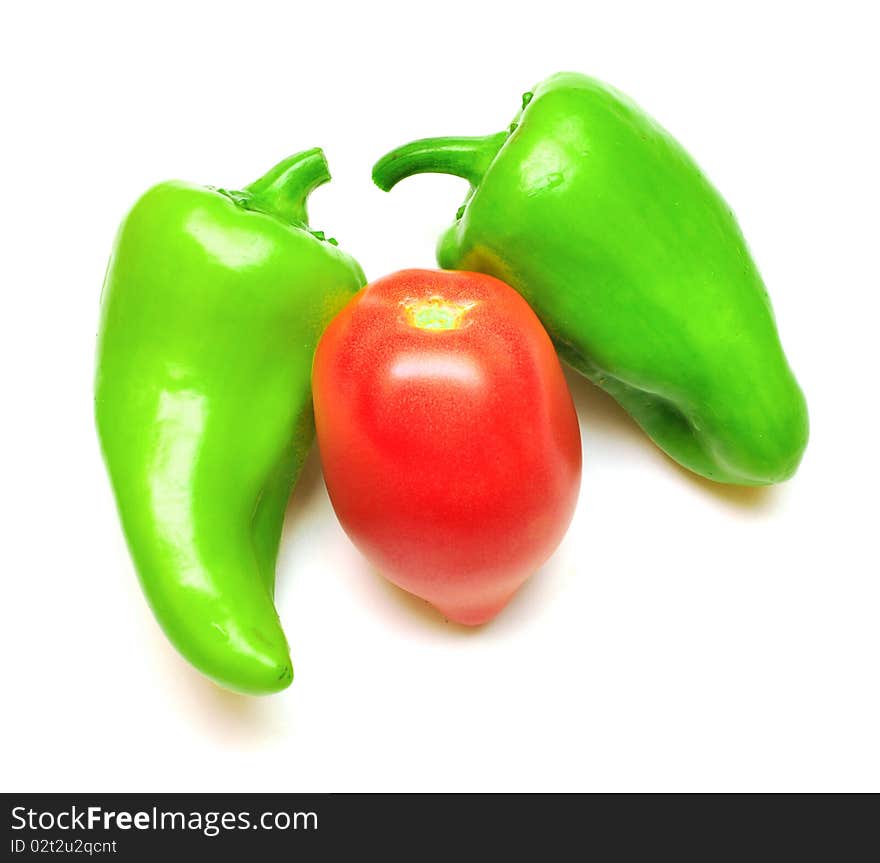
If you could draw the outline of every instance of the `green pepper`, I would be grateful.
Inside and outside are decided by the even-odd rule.
[[[314,436],[310,375],[315,346],[328,321],[366,281],[359,265],[322,234],[308,230],[305,199],[314,188],[330,179],[323,152],[317,148],[292,156],[239,192],[172,181],[148,190],[124,219],[113,249],[103,288],[95,389],[96,424],[125,536],[146,597],[171,642],[192,664],[223,687],[260,695],[284,689],[293,678],[288,646],[273,602],[275,565],[287,501]]]
[[[613,396],[665,452],[698,474],[722,482],[756,486],[782,481],[794,474],[808,440],[806,402],[784,355],[767,292],[730,208],[678,142],[629,99],[608,86],[579,74],[562,72],[523,96],[522,108],[506,131],[481,138],[430,138],[388,152],[374,167],[373,180],[386,192],[404,177],[423,172],[449,173],[467,179],[472,187],[453,225],[438,243],[438,260],[441,267],[490,273],[517,288],[538,313],[563,359]]]

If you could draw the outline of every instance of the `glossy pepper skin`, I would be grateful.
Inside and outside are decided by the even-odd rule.
[[[719,482],[758,486],[783,481],[796,471],[808,439],[806,402],[783,352],[767,292],[730,208],[677,141],[623,94],[595,80],[575,73],[560,73],[524,95],[522,108],[507,131],[482,138],[437,138],[420,140],[390,152],[374,166],[374,181],[386,191],[411,173],[440,172],[463,176],[472,186],[454,224],[440,240],[437,257],[441,267],[489,273],[518,289],[537,312],[563,358],[617,400],[665,452],[692,471]]]
[[[175,181],[162,183],[147,191],[121,223],[103,288],[95,389],[97,429],[126,538],[147,599],[169,639],[186,659],[218,684],[242,693],[265,694],[284,689],[293,678],[288,646],[273,603],[275,565],[287,501],[314,436],[310,374],[315,345],[328,321],[366,281],[358,263],[308,228],[305,205],[309,192],[330,178],[322,151],[315,149],[291,157],[239,193]]]

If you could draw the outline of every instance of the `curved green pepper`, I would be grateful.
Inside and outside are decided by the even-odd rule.
[[[768,295],[731,210],[683,148],[625,95],[578,73],[561,73],[524,95],[522,108],[507,131],[482,138],[436,138],[417,141],[390,152],[374,166],[374,181],[386,192],[404,177],[421,172],[449,173],[468,179],[472,188],[453,225],[438,244],[440,266],[489,273],[516,287],[535,309],[565,360],[612,395],[667,454],[697,473],[721,482],[758,485],[783,481],[795,472],[808,438],[807,404],[782,351]]]
[[[358,263],[307,226],[306,198],[313,189],[330,179],[323,153],[318,148],[292,156],[239,193],[173,181],[154,186],[135,205],[122,223],[111,257],[103,289],[95,390],[96,424],[126,538],[147,599],[170,640],[192,664],[225,688],[260,695],[284,689],[293,679],[288,647],[273,603],[274,572],[286,504],[314,435],[309,375],[315,346],[328,321],[366,281]]]

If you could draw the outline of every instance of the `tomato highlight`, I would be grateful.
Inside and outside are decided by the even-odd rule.
[[[581,448],[578,421],[562,370],[550,339],[529,306],[513,289],[491,276],[461,272],[408,270],[380,279],[358,293],[326,329],[315,355],[313,386],[317,432],[327,489],[340,523],[361,552],[388,580],[430,602],[452,621],[473,626],[488,621],[504,607],[524,581],[548,559],[561,540],[573,514],[580,482]]]

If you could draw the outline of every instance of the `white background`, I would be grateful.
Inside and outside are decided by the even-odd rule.
[[[2,205],[3,541],[1,546],[4,790],[851,790],[880,788],[880,588],[878,584],[878,157],[876,29],[865,14],[872,4],[715,4],[459,3],[251,3],[5,4],[2,16]],[[335,180],[312,196],[312,225],[332,232],[373,278],[407,266],[433,266],[434,239],[452,218],[465,192],[464,181],[438,176],[414,178],[386,196],[371,185],[370,166],[387,148],[422,135],[490,133],[507,125],[525,89],[559,68],[589,72],[630,93],[686,145],[734,206],[768,285],[788,355],[809,398],[813,437],[799,474],[784,486],[761,492],[718,487],[688,475],[661,454],[609,398],[571,377],[582,426],[585,463],[580,506],[564,545],[493,624],[466,632],[384,582],[362,560],[336,524],[314,455],[291,502],[278,575],[278,605],[292,648],[297,679],[281,696],[253,700],[221,692],[179,660],[148,613],[126,552],[93,430],[91,385],[99,290],[116,224],[144,188],[170,176],[229,187],[245,184],[291,151],[323,145]]]

